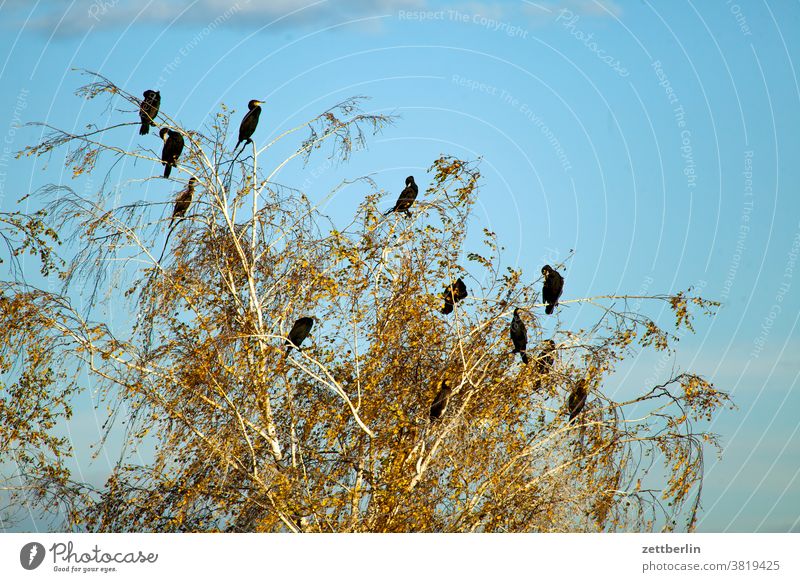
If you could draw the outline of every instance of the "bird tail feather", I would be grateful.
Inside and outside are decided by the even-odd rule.
[[[548,314],[548,315],[553,313],[555,305],[553,304],[549,304],[546,306],[545,313]]]

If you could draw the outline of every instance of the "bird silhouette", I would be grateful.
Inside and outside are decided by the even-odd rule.
[[[176,198],[172,215],[169,223],[169,227],[163,248],[158,260],[159,265],[163,258],[172,233],[175,227],[185,215],[192,201],[194,191],[197,181],[196,177],[191,177],[186,187],[178,194]]]
[[[462,300],[468,296],[467,288],[460,276],[457,280],[447,287],[445,289],[443,293],[444,303],[441,313],[446,315],[452,313],[454,304]]]
[[[160,137],[164,142],[161,159],[165,166],[164,173],[164,178],[169,178],[171,172],[171,168],[175,167],[184,147],[184,138],[179,132],[166,128],[162,128],[159,133]]]
[[[528,364],[528,357],[526,353],[527,342],[528,340],[526,327],[519,314],[519,308],[514,308],[513,317],[510,328],[510,334],[514,347],[512,354],[520,353],[523,364]]]
[[[429,418],[431,422],[433,422],[441,418],[445,413],[452,391],[447,381],[443,379],[440,383],[439,389],[430,407]]]
[[[536,372],[539,376],[536,382],[536,389],[541,388],[542,378],[548,375],[552,370],[553,365],[555,361],[556,345],[552,339],[543,341],[536,357]]]
[[[575,385],[568,399],[569,423],[572,423],[577,416],[581,413],[585,406],[588,394],[588,383],[586,379],[580,379]]]
[[[261,108],[260,106],[264,101],[252,100],[248,104],[248,112],[241,121],[239,130],[238,141],[234,150],[235,152],[239,147],[242,142],[246,144],[252,142],[252,136],[257,126],[261,112]]]
[[[405,182],[406,186],[400,195],[394,207],[386,212],[385,216],[393,212],[404,212],[409,218],[412,214],[408,210],[417,197],[419,189],[412,176],[408,176]]]
[[[552,314],[563,291],[564,280],[562,276],[548,265],[545,265],[541,270],[544,280],[542,294],[543,301],[547,304],[545,310],[546,314]]]
[[[159,111],[161,98],[159,91],[147,90],[142,94],[144,98],[140,105],[140,113],[141,125],[139,135],[145,135],[149,133],[149,127],[156,127],[155,118]]]
[[[287,347],[286,354],[287,356],[293,347],[300,349],[300,346],[310,333],[314,323],[313,317],[301,317],[294,323],[292,328],[285,343]]]
[[[185,189],[180,192],[176,198],[172,216],[170,220],[170,227],[176,218],[183,218],[188,210],[193,199],[194,190],[197,182],[196,178],[192,175]]]

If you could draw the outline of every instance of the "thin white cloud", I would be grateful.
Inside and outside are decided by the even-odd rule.
[[[41,0],[34,4],[27,0],[5,0],[2,21],[7,27],[17,27],[27,20],[27,28],[49,35],[54,34],[61,36],[81,35],[91,30],[123,29],[131,24],[159,26],[204,26],[214,22],[218,25],[258,28],[270,24],[272,30],[306,26],[322,26],[381,15],[394,14],[401,10],[434,10],[449,9],[478,14],[489,18],[544,23],[563,8],[585,17],[608,17],[621,15],[622,10],[614,0],[526,0],[516,3],[485,0],[463,1],[441,0],[233,0],[149,0],[145,2],[134,0],[79,0],[69,3],[58,0]],[[375,24],[364,23],[360,29],[374,32]]]
[[[391,13],[400,10],[416,10],[425,8],[426,0],[234,0],[153,0],[146,2],[130,0],[79,0],[70,4],[55,0],[45,0],[38,3],[26,27],[48,34],[69,35],[83,34],[88,31],[126,27],[131,24],[163,26],[203,26],[216,21],[230,26],[261,27],[271,23],[276,28],[299,26],[321,26],[354,19]],[[34,4],[16,0],[4,7],[5,24],[13,26],[22,25]]]

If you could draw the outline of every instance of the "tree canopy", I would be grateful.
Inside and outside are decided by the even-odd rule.
[[[444,155],[430,162],[430,183],[422,184],[411,215],[383,213],[397,194],[363,177],[364,198],[347,225],[334,224],[304,191],[276,181],[279,171],[293,160],[323,154],[343,161],[394,120],[362,111],[363,99],[355,96],[259,147],[257,139],[238,156],[231,151],[231,112],[224,106],[203,131],[181,127],[162,106],[154,123],[181,132],[186,146],[172,173],[176,194],[196,179],[183,219],[171,223],[174,200],[120,203],[106,175],[94,196],[81,195],[67,184],[50,184],[31,194],[41,205],[39,212],[0,214],[8,272],[0,287],[0,454],[6,460],[0,480],[11,496],[5,520],[27,503],[59,517],[55,528],[82,531],[164,531],[479,532],[618,531],[693,528],[699,506],[705,445],[715,445],[715,436],[698,427],[727,403],[729,397],[698,375],[682,371],[624,401],[615,401],[607,390],[618,362],[642,349],[670,350],[679,329],[691,329],[693,312],[711,313],[717,304],[686,291],[645,297],[624,296],[562,297],[557,308],[581,301],[597,308],[596,323],[584,329],[543,330],[542,278],[537,264],[529,273],[504,264],[499,234],[484,229],[481,248],[466,248],[466,228],[481,186],[480,163]],[[77,92],[83,99],[107,99],[110,108],[126,108],[119,123],[77,134],[49,127],[43,139],[19,154],[43,157],[62,147],[75,176],[100,173],[97,162],[135,159],[154,164],[153,180],[162,180],[159,154],[146,148],[122,149],[115,136],[138,130],[140,99],[93,72],[90,83]],[[97,445],[102,450],[114,430],[125,437],[105,485],[82,482],[67,467],[72,452],[61,425],[71,418],[74,394],[92,389],[108,415]],[[36,254],[44,274],[58,274],[56,289],[33,285],[22,275],[19,256]],[[529,365],[513,355],[508,326],[517,307],[527,328]],[[666,326],[633,309],[644,301],[666,302],[676,317]],[[288,333],[301,317],[313,317],[313,328],[299,349],[286,350]],[[442,289],[460,277],[469,295],[442,314]],[[264,168],[265,152],[294,139],[297,146],[288,158]],[[441,418],[431,419],[431,407],[444,381],[451,391]],[[568,400],[585,390],[584,406],[571,423]],[[553,267],[569,275],[567,257]]]

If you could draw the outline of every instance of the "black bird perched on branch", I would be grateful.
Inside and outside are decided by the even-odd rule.
[[[541,270],[544,280],[542,294],[543,301],[548,304],[545,310],[546,314],[552,314],[563,291],[564,280],[562,276],[548,265],[545,265]]]
[[[576,384],[568,399],[569,421],[570,423],[580,414],[584,407],[588,396],[587,381],[586,379],[581,379]]]
[[[161,159],[165,166],[164,173],[164,177],[167,178],[170,176],[171,168],[176,167],[178,159],[181,154],[184,147],[184,138],[179,132],[166,128],[162,128],[159,133],[160,137],[164,142]]]
[[[514,308],[513,317],[510,328],[510,334],[514,347],[512,354],[520,353],[523,364],[528,364],[528,358],[526,352],[527,342],[528,340],[526,327],[519,314],[519,308]]]
[[[385,213],[385,216],[393,212],[404,212],[409,218],[412,214],[408,210],[417,197],[419,189],[412,176],[408,176],[405,182],[406,186],[400,195],[394,207]]]
[[[186,188],[180,192],[176,198],[173,213],[170,222],[170,227],[176,218],[183,218],[188,210],[193,198],[194,190],[197,180],[193,175],[190,179]]]
[[[143,94],[144,98],[140,105],[140,113],[141,125],[139,135],[148,135],[150,126],[155,127],[155,118],[159,112],[160,104],[160,91],[146,90]]]
[[[446,410],[452,391],[447,381],[448,380],[441,380],[439,390],[434,399],[430,409],[429,417],[431,422],[433,422],[441,418]]]
[[[542,374],[549,372],[553,365],[555,360],[555,354],[556,344],[551,338],[542,342],[541,346],[542,346],[537,356],[537,371]]]
[[[290,352],[293,347],[300,349],[300,346],[310,333],[314,323],[314,319],[311,317],[300,317],[294,324],[285,343],[287,347],[286,354]]]
[[[194,189],[198,180],[192,175],[186,187],[178,194],[176,198],[172,215],[170,219],[169,227],[162,252],[158,260],[159,264],[163,258],[170,238],[175,226],[185,215],[192,201]],[[175,222],[176,218],[180,220]]]
[[[454,304],[462,300],[468,296],[467,289],[462,279],[459,277],[456,281],[449,286],[445,288],[443,295],[444,301],[444,305],[441,311],[441,313],[446,315],[452,312]]]
[[[237,150],[242,142],[248,143],[252,143],[252,136],[257,126],[261,112],[261,108],[260,105],[264,102],[257,100],[251,100],[248,104],[249,111],[242,120],[239,130],[238,141],[234,150],[235,152]]]
[[[536,358],[536,371],[539,376],[536,383],[536,389],[541,388],[542,377],[550,373],[551,370],[555,361],[555,356],[556,344],[551,338],[543,342]]]

